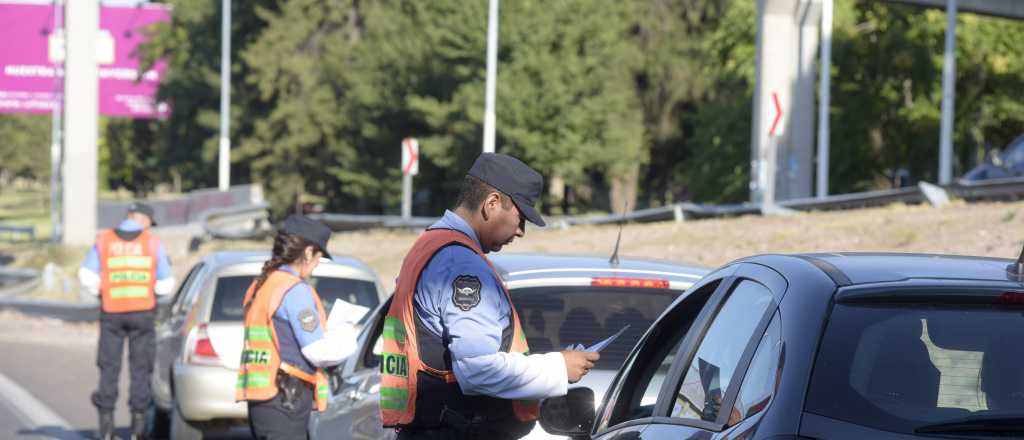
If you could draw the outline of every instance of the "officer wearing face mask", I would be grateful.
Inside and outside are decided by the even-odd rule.
[[[403,261],[392,303],[384,323],[380,409],[384,426],[397,429],[399,439],[518,439],[531,431],[538,416],[538,399],[566,395],[568,384],[576,382],[592,368],[599,357],[597,353],[571,351],[531,354],[511,298],[486,254],[496,252],[525,234],[526,221],[542,227],[545,222],[533,206],[543,189],[543,176],[516,158],[504,154],[485,153],[479,156],[465,177],[455,206],[419,237]]]

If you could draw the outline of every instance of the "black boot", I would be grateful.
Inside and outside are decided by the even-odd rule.
[[[146,422],[146,412],[133,412],[131,418],[131,440],[143,440],[147,439]]]
[[[99,414],[98,438],[101,440],[113,440],[114,425],[113,412],[111,411],[101,411]]]

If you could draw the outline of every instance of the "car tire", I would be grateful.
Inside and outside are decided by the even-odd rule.
[[[203,436],[203,432],[184,419],[177,405],[173,405],[170,418],[169,440],[202,440]]]

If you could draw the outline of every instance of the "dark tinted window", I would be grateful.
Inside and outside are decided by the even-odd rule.
[[[722,403],[739,362],[756,329],[772,302],[772,294],[766,287],[751,281],[741,281],[732,291],[712,322],[685,372],[685,376],[678,390],[671,416],[713,422],[717,420]]]
[[[1021,308],[1000,308],[995,306],[923,305],[893,306],[869,305],[838,305],[834,308],[815,363],[807,405],[807,411],[829,417],[893,432],[912,433],[915,427],[966,417],[1019,415],[1024,414],[1024,330],[1024,317]]]
[[[561,350],[570,345],[579,343],[588,346],[607,338],[627,325],[628,329],[603,351],[595,369],[617,370],[636,343],[650,325],[681,292],[677,290],[638,288],[621,288],[578,286],[561,287],[541,287],[516,289],[512,291],[513,299],[526,335],[531,352],[541,353]]]
[[[326,313],[330,314],[335,298],[374,309],[379,303],[375,284],[368,281],[329,277],[312,277],[308,282],[313,285],[320,297]],[[246,291],[255,276],[229,276],[218,278],[211,312],[210,321],[241,321],[243,317],[242,302]]]
[[[731,426],[764,410],[770,403],[781,374],[781,362],[783,346],[781,336],[780,314],[776,314],[766,330],[748,367],[727,425]]]
[[[657,399],[669,370],[673,364],[688,331],[704,306],[722,280],[714,280],[692,292],[670,310],[662,320],[658,322],[631,360],[624,366],[622,374],[606,396],[608,404],[604,409],[599,422],[600,429],[628,421],[652,416]]]

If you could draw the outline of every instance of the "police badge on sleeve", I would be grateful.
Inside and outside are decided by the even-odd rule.
[[[463,311],[469,311],[480,303],[481,297],[481,283],[478,277],[469,275],[460,275],[453,280],[453,293],[452,297],[453,303]]]

